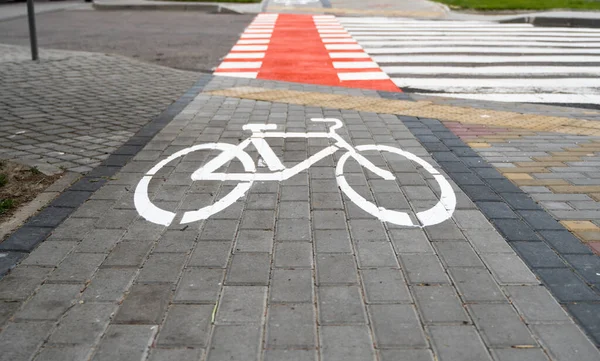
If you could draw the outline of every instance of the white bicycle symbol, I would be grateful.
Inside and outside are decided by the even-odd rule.
[[[193,173],[190,178],[195,181],[235,181],[239,182],[228,194],[213,204],[196,210],[184,212],[180,223],[183,224],[205,219],[223,210],[245,195],[255,181],[283,181],[307,169],[320,160],[342,149],[347,150],[338,161],[335,172],[335,177],[340,188],[350,200],[362,209],[383,221],[407,227],[423,227],[438,224],[451,217],[456,205],[456,196],[450,184],[437,170],[424,160],[413,154],[394,147],[382,145],[361,145],[354,147],[337,134],[336,130],[342,127],[342,121],[332,118],[312,118],[313,122],[334,122],[327,132],[265,132],[276,130],[277,124],[245,124],[242,129],[252,131],[252,135],[237,145],[222,143],[209,143],[197,145],[181,150],[161,161],[146,173],[136,187],[134,197],[135,206],[140,215],[149,221],[157,224],[169,226],[177,214],[160,208],[151,202],[148,191],[149,184],[154,175],[164,166],[176,159],[198,150],[218,150],[222,152]],[[353,189],[346,180],[343,172],[346,161],[351,157],[362,166],[385,180],[396,180],[394,174],[376,166],[359,152],[372,150],[397,154],[417,163],[433,176],[440,188],[440,200],[431,208],[415,214],[420,224],[415,224],[406,212],[387,209],[367,200]],[[333,139],[335,143],[318,152],[307,159],[290,168],[285,167],[264,138],[326,138]],[[255,162],[244,149],[250,144],[254,145],[271,173],[257,173]],[[240,161],[245,171],[244,173],[218,173],[218,169],[236,158]]]

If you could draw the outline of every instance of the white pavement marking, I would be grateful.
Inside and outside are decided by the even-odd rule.
[[[350,38],[322,38],[323,43],[356,43],[356,41],[354,39]]]
[[[268,44],[270,41],[270,39],[255,39],[245,40],[239,39],[236,45],[240,45],[259,44]]]
[[[471,38],[492,39],[495,37],[500,37],[505,40],[507,36],[521,39],[528,38],[535,40],[546,37],[550,37],[550,39],[563,40],[571,40],[578,41],[588,39],[596,39],[600,38],[600,34],[576,34],[555,32],[543,33],[519,32],[506,33],[501,31],[487,32],[475,32],[441,31],[430,31],[426,32],[418,31],[406,31],[399,35],[355,35],[355,39],[366,40],[378,39],[385,40],[401,40],[407,37],[412,36],[419,38],[438,36],[448,37]]]
[[[258,53],[246,52],[242,52],[240,53],[230,53],[224,58],[227,59],[238,59],[242,58],[246,59],[255,58],[264,58],[265,54],[264,52]]]
[[[357,44],[326,44],[325,46],[327,50],[362,50],[361,46]]]
[[[242,34],[241,37],[242,39],[249,38],[270,38],[271,36],[271,34]]]
[[[329,54],[330,58],[334,59],[338,59],[349,58],[349,59],[356,58],[370,58],[369,54],[368,54],[364,52],[330,52]]]
[[[428,41],[424,40],[420,41],[404,40],[406,41],[360,41],[360,43],[364,48],[388,46],[402,46],[406,47],[423,46],[436,46],[465,45],[473,45],[477,46],[484,45],[489,46],[513,46],[517,44],[521,46],[540,47],[546,47],[551,46],[555,47],[598,48],[600,47],[600,42],[587,42],[583,43],[559,42],[516,41],[487,41],[483,39],[477,41],[473,40],[468,41],[464,40],[448,39],[449,40]],[[492,47],[490,47],[490,51],[494,51]]]
[[[246,30],[245,30],[244,34],[258,34],[265,33],[272,34],[273,29],[248,29]]]
[[[221,71],[217,72],[214,72],[213,75],[218,76],[236,77],[241,78],[256,78],[258,74],[258,72],[230,72]]]
[[[352,38],[350,34],[346,33],[342,34],[320,34],[322,38]]]
[[[371,54],[401,54],[436,53],[468,53],[472,54],[481,53],[487,54],[492,53],[535,54],[555,54],[559,53],[564,54],[600,54],[600,49],[580,49],[548,47],[542,48],[520,47],[498,47],[471,46],[467,47],[425,47],[393,48],[369,48],[368,51]]]
[[[333,67],[337,69],[351,69],[372,68],[379,68],[379,65],[377,63],[370,61],[334,61],[333,63]]]
[[[520,88],[525,89],[540,88],[560,90],[567,88],[591,88],[598,87],[600,83],[597,78],[514,78],[507,79],[503,78],[488,78],[484,79],[480,78],[423,78],[393,77],[392,81],[400,87],[406,87],[435,90],[446,90],[450,88],[464,89],[465,88],[489,88],[499,90],[498,88]]]
[[[227,61],[220,64],[218,69],[258,69],[262,66],[262,62],[245,62],[231,61]]]
[[[237,45],[233,46],[232,51],[254,51],[252,52],[261,51],[266,51],[268,47],[269,46],[263,45]]]
[[[600,56],[586,55],[558,55],[548,56],[544,55],[536,56],[532,55],[520,56],[522,55],[508,56],[480,55],[444,55],[440,56],[432,55],[377,55],[372,57],[377,63],[469,63],[504,63],[511,62],[528,63],[543,62],[547,63],[574,62],[581,62],[585,63],[596,62],[600,62]],[[366,51],[369,53],[370,49]]]
[[[149,222],[169,226],[177,214],[162,209],[153,204],[149,196],[149,185],[152,178],[160,169],[169,163],[194,151],[205,150],[212,151],[219,150],[221,153],[194,172],[190,178],[195,181],[212,180],[224,181],[229,180],[239,182],[230,193],[215,203],[198,209],[184,213],[180,223],[183,224],[206,219],[234,203],[246,193],[254,181],[283,181],[307,169],[317,162],[339,150],[347,151],[340,158],[335,169],[335,174],[338,185],[350,200],[364,210],[382,221],[404,226],[421,228],[437,224],[451,218],[456,206],[456,195],[446,178],[427,162],[414,154],[397,148],[381,145],[361,145],[354,148],[334,131],[342,127],[342,121],[332,118],[313,118],[312,121],[333,123],[328,132],[300,133],[265,132],[276,129],[277,125],[253,124],[244,125],[241,129],[253,131],[251,137],[236,145],[224,143],[210,143],[193,146],[179,151],[156,164],[139,182],[134,193],[134,204],[139,214]],[[373,151],[394,153],[420,165],[426,171],[431,174],[438,184],[440,191],[440,198],[436,205],[427,210],[416,213],[419,224],[414,223],[408,213],[383,208],[365,199],[354,190],[345,179],[344,164],[350,156],[362,166],[385,180],[396,180],[394,174],[371,163],[360,151]],[[331,145],[291,168],[286,168],[271,148],[264,138],[328,138],[335,141],[335,145]],[[256,173],[256,166],[253,160],[244,150],[251,142],[256,147],[261,159],[273,173]],[[215,173],[216,170],[236,158],[242,163],[245,173]]]
[[[319,34],[326,34],[343,33],[347,33],[347,31],[345,30],[327,29],[320,29],[322,30],[318,30]]]
[[[471,40],[477,42],[502,41],[531,42],[531,41],[540,42],[542,41],[555,43],[556,47],[564,46],[563,43],[589,43],[592,41],[600,42],[600,37],[589,38],[589,37],[576,38],[548,36],[541,37],[521,36],[503,36],[499,35],[491,36],[456,35],[443,34],[445,35],[433,36],[422,35],[416,36],[411,35],[390,37],[382,36],[356,36],[355,39],[360,40],[365,44],[369,44],[379,42],[383,42],[394,45],[397,43],[400,44],[405,41],[445,41],[449,43],[455,41],[460,41]]]
[[[576,28],[531,28],[527,29],[521,28],[505,28],[504,26],[481,28],[474,29],[462,27],[453,27],[443,28],[427,26],[417,27],[408,27],[404,26],[400,29],[365,28],[364,30],[345,26],[343,27],[355,35],[401,35],[408,31],[412,32],[421,31],[425,32],[434,31],[441,31],[464,32],[468,33],[491,32],[514,33],[526,32],[531,34],[538,33],[552,33],[556,32],[580,34],[598,35],[600,30],[592,29],[581,30]]]
[[[402,74],[435,75],[445,74],[454,75],[510,75],[514,74],[531,75],[588,74],[600,75],[600,66],[593,67],[585,66],[538,66],[529,67],[519,66],[493,66],[471,67],[437,66],[382,66],[381,69],[385,72],[391,75]]]
[[[600,104],[600,95],[586,94],[557,94],[537,93],[533,94],[529,93],[516,93],[510,94],[502,93],[480,94],[458,93],[446,94],[448,93],[417,93],[421,95],[446,97],[481,100],[491,101],[510,102],[544,103],[558,104],[559,103],[582,104]]]
[[[341,81],[370,80],[382,80],[389,79],[389,77],[386,73],[382,72],[346,72],[342,73],[338,73],[338,76]]]

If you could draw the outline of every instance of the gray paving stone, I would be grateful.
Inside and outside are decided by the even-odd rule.
[[[308,186],[304,186],[282,185],[280,193],[280,201],[305,201],[309,199],[309,195]]]
[[[143,263],[151,249],[153,243],[148,241],[124,241],[119,243],[118,243],[102,264],[102,267],[139,267]]]
[[[474,251],[468,242],[460,241],[456,242],[435,242],[433,243],[443,263],[448,267],[483,267],[483,264],[481,260]]]
[[[175,302],[189,303],[196,303],[200,302],[215,303],[218,299],[218,295],[222,285],[224,276],[224,271],[220,269],[188,268],[184,270],[181,280],[178,285],[174,299]]]
[[[256,230],[240,230],[236,238],[235,249],[236,252],[264,252],[271,253],[273,246],[274,231],[268,230],[270,231]]]
[[[349,234],[347,230],[314,230],[314,237],[315,249],[317,253],[352,253],[352,248],[350,243]]]
[[[294,347],[301,348],[314,348],[316,344],[316,325],[314,304],[284,304],[280,305],[269,305],[266,340],[266,347],[271,348],[277,348],[281,347],[290,348]]]
[[[431,226],[425,228],[425,231],[431,241],[454,240],[459,240],[464,239],[464,235],[457,226],[452,221],[446,221],[441,223]]]
[[[505,346],[504,347],[519,345],[537,345],[527,328],[512,306],[508,303],[500,304],[471,304],[467,306],[472,316],[474,321],[487,345],[491,347]]]
[[[356,247],[358,255],[358,259],[359,267],[363,268],[370,267],[398,267],[398,262],[395,256],[395,254],[390,242],[386,240],[382,241],[362,241],[360,240],[356,242]]]
[[[497,279],[499,284],[539,284],[538,280],[521,259],[515,254],[504,253],[498,254],[487,253],[481,256],[492,273],[493,276]]]
[[[152,252],[159,253],[186,253],[191,251],[194,247],[198,233],[197,231],[191,231],[169,230],[156,239],[158,240]],[[151,240],[152,238],[147,239]]]
[[[219,324],[228,323],[259,323],[263,320],[265,304],[267,295],[267,287],[259,286],[224,286],[221,299],[215,319]]]
[[[439,260],[436,255],[424,254],[402,254],[400,258],[403,268],[406,272],[410,283],[415,284],[428,283],[426,284],[449,283],[448,278],[441,265]]]
[[[571,264],[586,281],[597,286],[600,286],[600,276],[598,271],[600,270],[600,259],[597,255],[593,255],[565,255],[564,258]]]
[[[290,202],[280,202],[278,209],[278,219],[308,219],[310,212],[309,203],[305,201],[292,201]]]
[[[80,241],[86,234],[92,230],[93,225],[97,220],[94,218],[68,218],[59,226],[53,230],[52,235],[58,238],[67,238]]]
[[[177,348],[179,349],[163,348],[165,349],[157,348],[152,348],[148,361],[196,361],[201,359],[203,353],[203,349]]]
[[[508,293],[512,303],[520,313],[525,320],[530,324],[544,322],[570,322],[570,318],[563,309],[556,301],[544,286],[508,286],[504,288]]]
[[[21,306],[21,302],[0,301],[0,327],[2,327],[13,315]]]
[[[323,230],[329,230],[336,229],[343,230],[347,229],[346,218],[344,212],[341,210],[318,210],[312,212],[312,223],[314,229]]]
[[[101,228],[126,229],[139,215],[138,212],[134,210],[128,210],[114,209],[102,216],[95,224],[96,227]]]
[[[0,360],[5,361],[28,360],[32,357],[38,348],[43,343],[53,326],[53,322],[28,322],[10,323],[3,328],[3,331],[0,335],[0,348],[2,351],[0,354]]]
[[[551,359],[563,361],[596,360],[600,358],[600,352],[581,331],[574,323],[569,324],[535,325],[531,326],[532,332],[539,338],[542,345],[548,352]]]
[[[26,258],[21,263],[22,265],[43,266],[48,266],[55,267],[74,249],[77,244],[76,242],[68,241],[54,241],[50,242],[43,242]]]
[[[320,254],[316,256],[317,284],[321,285],[334,284],[357,284],[358,281],[356,264],[353,256],[349,254]]]
[[[511,244],[522,259],[527,263],[529,267],[536,268],[546,268],[548,267],[555,268],[566,267],[565,262],[544,242],[512,242]]]
[[[368,326],[356,325],[351,326],[321,326],[319,332],[321,343],[321,359],[335,361],[341,360],[348,361],[373,361],[376,359],[375,352],[373,348],[373,341]]]
[[[53,282],[77,282],[82,283],[90,279],[93,274],[97,269],[105,258],[105,254],[81,253],[73,253],[68,256],[65,259],[47,279]]]
[[[118,359],[125,360],[139,360],[144,358],[148,354],[148,349],[157,330],[156,326],[146,325],[111,325],[108,329],[97,349],[91,361],[110,361]]]
[[[600,344],[600,315],[597,311],[597,304],[591,303],[573,303],[567,305],[567,308],[572,315],[579,321],[579,323],[591,338],[591,339],[596,345]]]
[[[62,319],[57,329],[53,332],[48,341],[51,344],[71,344],[93,346],[98,342],[102,334],[108,325],[111,315],[116,311],[117,306],[113,304],[90,303],[76,304],[72,309],[70,309]]]
[[[470,322],[461,302],[457,295],[455,290],[450,286],[441,285],[437,286],[420,286],[412,287],[423,321],[427,323],[441,323],[445,322],[464,323]]]
[[[380,221],[375,219],[351,219],[349,223],[350,223],[350,232],[353,240],[357,241],[358,240],[364,241],[369,240],[374,240],[378,241],[385,240],[386,236],[385,231]]]
[[[301,220],[285,219],[277,219],[275,239],[277,241],[309,241],[311,238],[311,234],[310,230],[309,223]]]
[[[226,268],[228,260],[231,253],[232,242],[210,241],[212,242],[199,242],[191,256],[188,263],[188,266],[195,267],[215,267]]]
[[[478,210],[461,210],[459,209],[454,212],[452,217],[456,222],[460,229],[490,229],[493,227],[491,225],[484,215]]]
[[[219,325],[215,326],[207,358],[207,361],[219,361],[223,360],[234,361],[259,361],[259,348],[262,331],[262,326],[250,324],[248,325]]]
[[[400,360],[423,361],[434,361],[434,357],[431,350],[425,349],[388,349],[379,351],[381,361],[396,361]]]
[[[288,350],[265,350],[265,361],[278,361],[282,360],[293,361],[317,361],[317,353],[313,350],[295,350],[292,349]]]
[[[538,269],[537,273],[547,287],[548,287],[559,302],[595,301],[600,300],[600,296],[595,292],[574,273],[571,269],[565,268],[550,269]]]
[[[128,289],[137,273],[137,269],[99,269],[90,283],[86,288],[82,296],[85,302],[97,302],[108,301],[117,302],[122,300],[126,290]]]
[[[275,267],[304,268],[312,268],[313,263],[312,256],[312,245],[308,242],[281,242],[275,244],[275,254],[274,263]]]
[[[506,348],[502,349],[495,349],[491,350],[493,356],[495,360],[500,361],[519,361],[523,360],[532,361],[547,361],[549,360],[547,356],[542,349],[538,348],[532,349],[517,349]]]
[[[216,241],[218,240],[229,241],[233,240],[236,232],[237,226],[237,220],[228,220],[210,219],[205,221],[200,237],[201,240],[207,240]]]
[[[172,285],[168,284],[150,284],[146,285],[138,284],[131,287],[131,288],[113,320],[113,323],[134,324],[152,324],[156,325],[160,323],[166,311],[172,292]]]
[[[274,269],[272,277],[270,291],[270,302],[313,302],[313,278],[312,271],[307,269],[294,269],[290,270],[282,269]]]
[[[489,273],[486,268],[467,268],[454,267],[447,269],[456,286],[463,301],[468,302],[497,301],[505,301],[505,298],[495,282]]]
[[[367,301],[368,303],[391,302],[399,303],[402,302],[411,302],[412,300],[405,281],[404,277],[399,269],[391,268],[377,268],[375,269],[371,269],[361,270],[361,274]]]
[[[541,231],[540,234],[554,249],[562,254],[590,254],[590,249],[585,245],[577,238],[568,231],[564,230],[562,231]]]
[[[21,310],[15,316],[16,319],[42,320],[56,320],[62,316],[66,310],[76,303],[82,288],[82,285],[60,284],[44,284],[39,288],[34,296],[30,298]]]
[[[389,234],[395,249],[399,253],[433,253],[432,247],[423,230],[419,229],[390,229]]]
[[[95,229],[85,235],[82,242],[77,246],[76,252],[108,253],[109,253],[121,238],[123,235],[124,231],[120,229]]]
[[[419,347],[428,346],[417,316],[416,311],[412,305],[404,304],[388,304],[386,305],[369,305],[368,309],[375,336],[375,342],[378,348],[389,347]]]
[[[159,333],[157,344],[163,346],[184,346],[191,347],[195,346],[202,347],[206,346],[210,329],[211,317],[214,305],[172,305],[168,312],[164,324]]]
[[[430,340],[438,358],[442,360],[481,361],[491,361],[491,358],[476,330],[474,326],[466,325],[436,325],[428,327],[430,336]]]
[[[144,264],[136,281],[141,283],[160,282],[168,282],[173,283],[177,282],[178,278],[187,256],[185,253],[152,253]]]
[[[338,209],[343,210],[342,198],[340,195],[339,191],[334,192],[330,192],[326,193],[312,193],[311,202],[311,208],[316,210],[319,209],[328,209],[326,210]],[[337,188],[331,188],[336,190]]]
[[[322,286],[318,288],[318,298],[320,325],[335,324],[362,324],[366,323],[366,318],[365,311],[360,291],[357,286]]]
[[[226,280],[226,284],[230,285],[239,284],[268,285],[271,260],[270,254],[266,253],[235,253],[233,257],[229,271]]]
[[[33,361],[50,361],[73,360],[83,360],[88,359],[93,349],[89,346],[69,346],[55,347],[47,346],[42,348],[40,352]]]

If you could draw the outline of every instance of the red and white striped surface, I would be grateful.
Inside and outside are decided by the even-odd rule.
[[[332,15],[264,14],[259,14],[244,32],[237,43],[216,70],[214,75],[243,77],[326,85],[392,91],[400,91],[398,88]]]

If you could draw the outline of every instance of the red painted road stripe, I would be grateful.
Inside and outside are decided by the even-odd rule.
[[[215,72],[215,75],[235,76],[333,86],[337,86],[390,91],[401,91],[351,37],[333,16],[319,16],[291,14],[260,14],[246,30],[236,45]],[[332,57],[331,53],[348,53],[350,56],[340,55]],[[348,47],[357,49],[339,50],[331,48]]]

